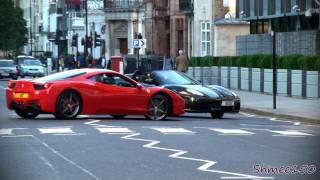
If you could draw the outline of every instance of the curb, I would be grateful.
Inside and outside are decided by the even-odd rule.
[[[287,114],[276,113],[268,111],[256,109],[244,107],[241,107],[240,111],[256,114],[265,116],[269,116],[279,118],[285,118],[287,120],[292,121],[296,121],[300,122],[316,124],[320,124],[320,119],[314,118],[305,117],[289,115]]]

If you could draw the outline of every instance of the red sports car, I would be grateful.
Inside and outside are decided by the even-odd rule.
[[[81,114],[89,115],[98,114],[109,114],[116,118],[121,118],[127,115],[145,115],[148,119],[162,120],[169,116],[177,116],[184,113],[185,102],[180,96],[165,88],[159,87],[145,87],[128,77],[113,71],[101,69],[77,69],[58,73],[33,80],[26,79],[9,81],[6,93],[6,100],[7,106],[10,110],[14,110],[18,115],[24,118],[34,118],[40,114],[53,114],[58,119],[72,119]]]

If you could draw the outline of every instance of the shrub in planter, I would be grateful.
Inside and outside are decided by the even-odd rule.
[[[196,57],[191,57],[189,61],[189,66],[194,67],[196,66]]]
[[[320,71],[320,56],[316,56],[315,59],[315,69],[316,71]]]
[[[270,55],[263,55],[260,61],[259,62],[259,67],[262,68],[267,69],[271,69],[272,67],[272,57],[274,56]]]
[[[244,55],[246,56],[242,56],[238,59],[237,66],[240,67],[246,67],[247,65],[247,60],[248,56]]]
[[[301,61],[299,61],[299,57],[300,58],[304,57],[301,55],[290,55],[286,56],[287,69],[301,69]]]
[[[315,57],[305,56],[301,56],[298,60],[300,64],[301,69],[304,70],[310,70],[312,71],[316,69],[315,67],[316,59]]]

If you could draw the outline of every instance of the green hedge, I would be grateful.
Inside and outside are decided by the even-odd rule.
[[[202,57],[192,57],[190,60],[190,66],[197,67],[220,66],[244,67],[257,68],[272,69],[272,55],[265,55],[259,54],[257,55],[248,55],[237,57],[214,57],[210,56]],[[316,71],[320,71],[320,56],[314,56],[292,55],[277,57],[277,63],[278,69],[290,69]]]

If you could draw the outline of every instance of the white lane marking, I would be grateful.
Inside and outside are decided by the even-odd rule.
[[[35,152],[35,153],[39,158],[40,159],[44,162],[44,164],[48,166],[52,171],[54,171],[56,175],[60,174],[58,172],[50,162],[50,161],[45,158],[42,153],[38,152]],[[60,176],[59,178],[61,178]]]
[[[248,117],[255,117],[256,115],[242,112],[240,112],[238,113]]]
[[[85,133],[75,133],[73,134],[54,134],[52,135],[59,136],[75,136],[88,135]]]
[[[71,129],[70,127],[57,127],[55,128],[38,128],[38,129],[41,133],[42,134],[72,134],[74,133]]]
[[[213,131],[214,131],[222,133],[218,135],[250,135],[255,134],[255,133],[239,129],[229,129],[213,128],[208,128]]]
[[[0,135],[12,135],[13,134],[13,130],[16,130],[27,129],[29,128],[3,128],[1,129],[0,130]]]
[[[0,129],[0,135],[12,135],[13,133],[13,129],[11,128],[7,128],[5,129]]]
[[[86,122],[83,124],[89,125],[94,124],[98,122],[100,122],[100,120],[92,120],[88,122]]]
[[[103,127],[99,127],[95,129],[99,130],[101,133],[107,133],[111,134],[110,133],[114,134],[121,133],[121,134],[126,133],[132,133],[134,132],[127,128],[121,128],[123,127],[115,128]]]
[[[9,136],[0,136],[1,137],[10,138],[14,138],[27,137],[31,137],[34,135],[13,135]]]
[[[268,120],[278,122],[284,122],[294,124],[294,122],[286,120],[279,120],[276,118],[271,118]]]
[[[302,136],[314,136],[314,135],[302,132],[296,131],[286,130],[288,131],[270,131],[274,133],[281,134],[279,135],[271,135],[274,136],[295,136],[293,137]]]
[[[160,132],[164,134],[195,134],[195,132],[182,128],[178,128],[164,127],[152,127],[149,129],[152,129]]]
[[[45,147],[53,153],[70,164],[81,170],[83,172],[88,175],[94,179],[98,180],[102,180],[100,178],[96,176],[88,170],[79,165],[75,162],[69,159],[60,153],[52,147],[50,146],[46,143],[42,141],[38,138],[34,136],[32,136],[33,138],[39,142]]]
[[[77,117],[82,118],[88,118],[90,116],[86,115],[80,115]]]
[[[301,125],[301,123],[299,122],[295,122],[294,125]]]
[[[156,146],[154,145],[160,144],[160,141],[152,140],[148,139],[136,138],[136,136],[140,136],[142,134],[138,133],[135,133],[121,137],[123,139],[138,141],[147,142],[147,144],[143,145],[143,147],[151,149],[155,149],[159,150],[175,152],[167,157],[178,159],[190,160],[191,161],[203,162],[204,164],[197,168],[198,170],[208,172],[217,173],[226,175],[237,176],[237,177],[229,177],[236,179],[238,176],[241,179],[275,179],[272,177],[262,177],[249,175],[224,171],[216,170],[212,170],[208,168],[212,167],[214,164],[218,163],[217,162],[209,160],[192,158],[191,157],[181,156],[184,154],[188,153],[188,151],[167,148]]]
[[[6,88],[1,86],[0,87],[0,88],[6,90]]]
[[[96,127],[121,127],[119,126],[113,126],[105,125],[97,124],[102,120],[89,119],[90,121],[89,122],[85,122],[84,124]]]

